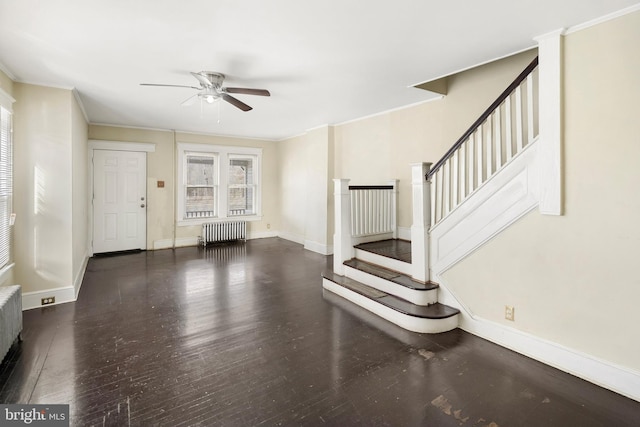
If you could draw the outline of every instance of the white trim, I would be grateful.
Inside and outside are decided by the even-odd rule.
[[[399,111],[418,106],[424,104],[443,99],[446,96],[442,95],[438,95],[438,96],[406,105],[401,106],[363,116],[357,118],[351,119],[338,123],[331,125],[335,127],[344,125],[356,122]],[[418,89],[426,93],[433,93],[420,89]],[[408,86],[412,89],[414,87]]]
[[[333,253],[333,249],[332,245],[325,244],[306,239],[304,241],[304,249],[308,250],[324,255],[330,255]]]
[[[609,14],[605,15],[568,28],[565,32],[565,34],[569,34],[583,30],[588,28],[623,16],[629,14],[633,13],[640,10],[640,3],[636,4]]]
[[[150,127],[127,125],[122,125],[110,123],[95,122],[90,124],[95,126],[116,127],[120,128],[142,130],[164,132],[174,132],[180,134],[186,134],[210,136],[220,138],[239,140],[247,140],[263,142],[277,142],[283,139],[275,138],[267,138],[244,136],[221,134],[206,132],[199,132],[176,129],[167,129]]]
[[[83,263],[77,273],[73,283],[74,291],[74,300],[76,300],[78,296],[83,280],[85,274],[89,259],[90,258],[88,252],[87,252],[84,257]]]
[[[156,147],[155,143],[132,142],[124,141],[117,141],[103,140],[89,139],[89,150],[103,150],[120,151],[151,152],[155,152]]]
[[[385,268],[393,270],[402,273],[406,275],[411,276],[412,272],[412,264],[397,259],[391,258],[376,254],[371,252],[356,248],[355,248],[355,257],[360,260],[381,266]]]
[[[383,292],[399,297],[416,305],[425,306],[438,302],[438,292],[437,288],[429,290],[420,290],[412,289],[352,267],[345,265],[344,270],[345,276],[359,282]]]
[[[534,45],[503,55],[469,66],[464,68],[449,72],[438,77],[433,78],[417,83],[407,86],[410,87],[415,87],[423,84],[432,82],[438,80],[461,73],[467,71],[498,61],[517,55],[521,53],[529,51],[538,47]]]
[[[12,96],[2,89],[0,87],[0,106],[1,106],[10,112],[12,112],[12,104],[16,101]]]
[[[199,237],[197,236],[195,237],[184,237],[176,238],[175,241],[175,247],[182,247],[197,246],[199,243]]]
[[[537,146],[541,142],[537,141],[530,144],[499,171],[459,205],[444,219],[431,228],[430,263],[432,274],[441,274],[487,242],[532,209],[538,204],[538,190]]]
[[[305,241],[304,236],[288,232],[278,232],[278,237],[287,240],[303,245]]]
[[[447,318],[439,319],[433,319],[423,318],[407,315],[390,308],[375,301],[337,284],[323,277],[323,288],[334,293],[395,324],[403,328],[414,332],[423,333],[440,333],[455,329],[458,325],[459,314]]]
[[[86,122],[90,124],[90,121],[84,105],[79,93],[74,87],[72,90],[72,94],[73,94],[84,117]]]
[[[11,270],[14,268],[15,264],[14,262],[11,262],[6,265],[0,269],[0,284],[4,282],[9,278]]]
[[[563,38],[564,30],[559,30],[536,38],[539,44],[539,118],[540,160],[539,164],[540,182],[539,210],[541,214],[552,215],[562,215],[562,172],[563,120],[563,91],[562,87],[563,71]]]
[[[154,240],[153,243],[153,250],[169,249],[173,248],[173,239],[161,239],[159,240]]]
[[[27,292],[22,294],[22,303],[23,311],[42,307],[46,307],[76,301],[76,294],[74,286],[66,286],[68,287],[63,287],[39,291]],[[41,304],[41,298],[54,296],[56,300],[56,303],[43,306]]]
[[[241,216],[219,217],[192,218],[191,219],[181,220],[176,221],[177,226],[182,227],[200,226],[206,223],[213,223],[235,221],[244,221],[248,222],[261,221],[263,217],[260,215],[250,215],[246,216]]]
[[[401,240],[411,241],[411,228],[409,227],[397,227],[397,234],[398,234],[397,238]]]
[[[14,82],[18,79],[16,77],[1,61],[0,64],[0,71],[1,71]]]
[[[451,292],[446,280],[436,274],[436,279],[440,285],[439,302],[461,309],[460,328],[468,332],[551,366],[635,400],[640,401],[640,372],[626,368],[522,331],[475,316],[467,307],[460,303],[456,296]]]
[[[278,237],[278,232],[276,231],[263,231],[259,232],[248,232],[247,236],[247,240],[251,240],[258,239],[267,238]]]

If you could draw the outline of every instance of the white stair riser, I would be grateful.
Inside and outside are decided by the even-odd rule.
[[[458,325],[458,315],[453,316],[441,319],[430,319],[411,316],[401,313],[388,307],[337,284],[327,279],[323,278],[323,288],[332,292],[395,324],[403,328],[414,332],[423,333],[439,333],[449,331],[455,329]]]
[[[424,306],[436,303],[438,300],[437,288],[430,290],[419,290],[411,289],[379,277],[345,265],[344,268],[345,276],[371,287],[381,291],[401,298],[414,304]]]
[[[355,257],[360,260],[374,264],[411,276],[413,272],[411,264],[396,259],[390,258],[383,256],[370,252],[362,250],[355,248]]]

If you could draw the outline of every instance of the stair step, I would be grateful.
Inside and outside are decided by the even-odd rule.
[[[413,304],[401,298],[383,292],[347,277],[337,275],[332,272],[323,272],[323,288],[333,292],[404,328],[415,332],[426,333],[436,333],[448,331],[457,327],[459,310],[439,303],[423,306]]]
[[[398,260],[407,263],[412,263],[411,254],[411,242],[409,241],[398,239],[387,239],[385,240],[375,241],[356,245],[354,248],[373,253],[382,256]]]
[[[410,276],[390,269],[355,258],[343,262],[345,265],[364,272],[384,279],[405,287],[410,289],[419,290],[432,290],[438,288],[438,284],[431,282],[424,283],[413,280]]]

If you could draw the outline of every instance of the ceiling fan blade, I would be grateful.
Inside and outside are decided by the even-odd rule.
[[[267,90],[263,89],[243,88],[232,87],[229,87],[225,88],[226,92],[231,93],[245,94],[263,96],[270,96],[270,92]]]
[[[140,85],[145,86],[150,86],[169,87],[180,87],[196,89],[198,90],[202,88],[199,87],[183,85],[163,84],[142,83]]]
[[[213,85],[213,83],[205,76],[199,73],[191,72],[192,75],[200,82],[203,87],[212,87]]]
[[[252,110],[252,107],[233,97],[223,92],[222,96],[224,100],[235,106],[243,111],[247,111]]]
[[[197,99],[199,94],[194,94],[196,95],[191,96],[181,103],[182,106],[189,106],[193,104],[196,100]]]

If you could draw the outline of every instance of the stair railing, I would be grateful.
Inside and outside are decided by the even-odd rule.
[[[426,175],[426,179],[431,181],[431,223],[432,227],[444,218],[515,156],[538,137],[538,58],[536,57],[525,69],[473,124],[439,161],[433,165]]]
[[[334,194],[335,222],[334,247],[334,273],[343,275],[343,262],[354,257],[353,245],[360,243],[385,237],[391,238],[397,238],[397,196],[398,180],[393,180],[384,185],[349,185],[349,179],[334,179],[335,190]]]

